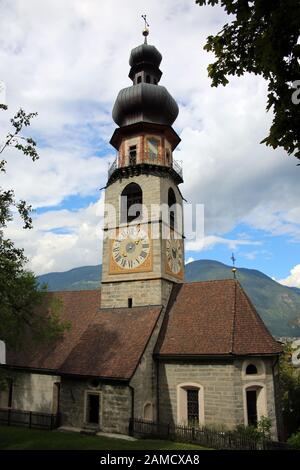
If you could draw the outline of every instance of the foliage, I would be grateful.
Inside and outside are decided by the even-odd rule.
[[[10,121],[14,130],[8,133],[0,150],[0,155],[9,147],[15,148],[35,161],[39,158],[36,148],[36,142],[30,137],[25,137],[21,135],[22,128],[30,126],[30,120],[38,114],[36,113],[32,113],[26,114],[24,110],[20,109],[14,117]],[[15,201],[14,190],[3,190],[0,186],[0,242],[3,235],[3,229],[13,218],[13,208],[16,208],[20,215],[24,223],[24,228],[32,228],[32,220],[30,216],[31,206],[26,204],[25,200]],[[5,173],[7,161],[3,158],[0,162],[0,172]],[[7,105],[0,105],[0,109],[7,110]]]
[[[6,240],[2,239],[0,246],[0,303],[1,307],[0,314],[0,337],[8,346],[15,347],[21,347],[23,338],[25,340],[25,333],[30,333],[32,339],[38,341],[51,340],[62,334],[67,324],[59,321],[59,305],[51,300],[51,305],[49,304],[50,298],[46,292],[46,286],[39,287],[38,281],[32,273],[24,269],[24,264],[26,260],[22,249],[16,248],[11,240]],[[42,304],[44,309],[40,312],[38,308]]]
[[[258,441],[265,439],[270,439],[271,433],[271,421],[268,417],[262,416],[258,422],[257,426],[249,425],[250,426],[239,425],[234,429],[233,433],[242,436],[246,437],[246,438]]]
[[[300,449],[300,430],[296,433],[292,434],[288,440],[287,441],[290,447],[294,449]]]
[[[257,429],[260,435],[265,439],[270,439],[271,437],[271,422],[270,418],[266,417],[267,416],[262,416],[258,422],[257,427]]]
[[[289,154],[293,154],[300,160],[300,105],[299,101],[300,71],[299,61],[300,55],[300,46],[297,42],[299,37],[300,11],[300,2],[296,0],[195,0],[200,6],[221,4],[232,21],[224,25],[221,31],[214,36],[210,34],[204,49],[215,54],[217,60],[208,66],[208,73],[212,81],[212,86],[225,85],[229,82],[228,76],[233,75],[240,76],[247,72],[262,76],[268,82],[267,111],[273,108],[274,116],[268,136],[261,142],[274,148],[281,147]]]
[[[292,354],[294,350],[292,343],[287,343],[284,348],[284,351],[280,359],[279,368],[280,366],[280,382],[282,406],[283,418],[285,429],[288,436],[296,432],[300,426],[300,375],[299,370],[294,367],[291,360]]]
[[[14,213],[18,212],[24,224],[23,228],[28,229],[32,228],[31,207],[24,200],[16,201],[13,189],[5,190],[0,187],[0,337],[9,347],[19,347],[28,333],[35,340],[45,341],[54,339],[61,335],[67,325],[60,321],[57,306],[49,305],[50,299],[45,292],[46,288],[38,289],[38,282],[33,273],[25,269],[27,260],[22,249],[15,246],[12,240],[5,238],[4,233],[7,226],[13,219]],[[37,113],[26,114],[21,108],[11,120],[13,130],[7,135],[0,150],[0,154],[10,147],[16,149],[34,161],[38,159],[35,141],[30,137],[25,137],[21,135],[22,130],[30,125],[31,120]],[[0,173],[5,174],[7,161],[3,159],[0,162]],[[37,307],[43,303],[43,311],[39,313]],[[0,109],[6,110],[8,106],[0,105]]]

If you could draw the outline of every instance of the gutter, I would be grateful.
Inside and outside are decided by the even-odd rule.
[[[282,353],[258,353],[236,354],[231,353],[209,354],[168,354],[154,353],[154,358],[161,361],[174,360],[184,360],[182,361],[191,360],[197,361],[218,360],[224,360],[231,361],[237,358],[250,357],[277,357]]]
[[[7,364],[0,364],[0,369],[7,369],[30,373],[34,373],[44,375],[50,375],[69,378],[74,378],[86,380],[90,379],[94,379],[96,378],[104,382],[110,383],[114,383],[126,384],[129,382],[130,378],[110,377],[104,377],[97,375],[88,375],[76,374],[60,372],[59,370],[51,369],[44,369],[29,367],[9,365]]]

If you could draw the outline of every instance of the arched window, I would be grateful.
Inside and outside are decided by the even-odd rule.
[[[258,422],[262,417],[268,415],[267,411],[266,396],[265,388],[262,384],[256,383],[255,384],[251,383],[244,387],[244,405],[245,421],[245,425],[249,425],[256,426]]]
[[[121,222],[123,223],[130,222],[136,219],[141,217],[142,213],[142,189],[138,184],[134,183],[129,183],[124,189],[121,194]]]
[[[135,166],[136,164],[137,150],[137,146],[135,145],[133,145],[129,147],[129,166]]]
[[[204,393],[203,388],[201,385],[193,383],[184,383],[177,386],[177,418],[178,424],[203,425],[204,423]]]
[[[147,402],[144,406],[144,417],[143,415],[144,420],[151,421],[153,420],[153,406],[151,402]]]
[[[242,376],[243,380],[248,380],[252,377],[254,376],[257,378],[264,378],[266,373],[266,370],[265,365],[263,360],[256,358],[250,358],[244,361],[243,360],[242,369]]]
[[[169,216],[169,223],[171,228],[174,229],[175,224],[176,208],[176,197],[173,188],[169,188],[168,194],[168,198]]]
[[[150,75],[146,75],[146,83],[150,83],[151,80]]]
[[[137,78],[137,84],[141,83],[142,79],[141,75],[140,74]]]
[[[257,374],[257,367],[253,364],[249,364],[246,368],[246,374],[248,375],[252,375]]]

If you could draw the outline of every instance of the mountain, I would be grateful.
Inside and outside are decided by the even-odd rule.
[[[261,272],[257,270],[242,268],[238,268],[237,273],[237,278],[243,287],[265,323],[271,331],[273,335],[280,337],[300,337],[300,289],[283,286]],[[72,290],[88,290],[95,289],[100,287],[101,272],[101,266],[88,266],[76,268],[66,272],[59,272],[42,275],[38,277],[40,283],[47,283],[49,291]],[[232,274],[231,267],[219,262],[212,260],[197,260],[186,265],[186,281],[190,282],[206,280],[215,280],[232,278]]]
[[[68,271],[64,272],[55,272],[42,275],[37,277],[41,284],[46,283],[49,291],[63,291],[86,290],[91,290],[96,289],[100,287],[101,271],[102,273],[101,265],[95,266],[86,266],[72,269]]]

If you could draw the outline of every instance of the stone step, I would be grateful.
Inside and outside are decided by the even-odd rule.
[[[92,435],[96,435],[99,431],[99,427],[100,426],[91,424],[87,424],[83,426],[80,431],[81,434]]]

